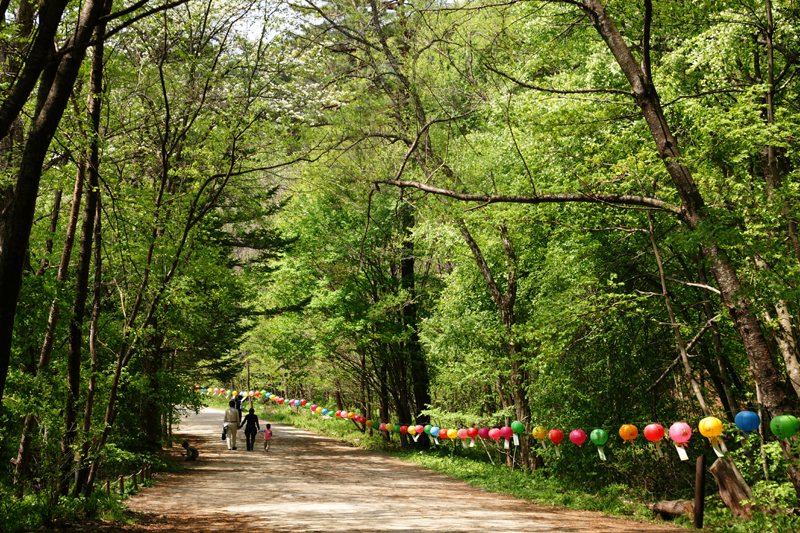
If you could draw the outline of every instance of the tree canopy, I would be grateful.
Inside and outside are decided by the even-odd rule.
[[[205,401],[184,386],[223,384],[230,390],[262,389],[333,405],[385,423],[471,426],[525,424],[519,456],[508,455],[509,465],[565,477],[591,471],[587,486],[622,482],[662,494],[678,494],[692,486],[692,470],[619,449],[614,470],[599,466],[595,457],[563,462],[539,447],[531,432],[535,426],[589,429],[718,418],[726,422],[724,466],[753,497],[782,490],[790,507],[800,493],[799,437],[777,438],[768,430],[770,419],[800,412],[798,183],[800,9],[789,0],[603,2],[599,0],[427,3],[399,0],[277,2],[181,0],[165,4],[12,0],[3,4],[0,96],[0,363],[2,494],[81,495],[123,466],[119,450],[151,455],[168,444],[177,415]],[[734,417],[744,406],[760,413],[763,428],[747,438],[735,436]],[[400,445],[425,449],[432,443],[401,436]]]

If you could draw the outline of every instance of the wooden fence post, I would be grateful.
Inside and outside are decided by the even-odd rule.
[[[120,495],[123,495],[124,493],[124,478],[121,474],[118,479],[118,486]]]
[[[131,476],[133,485],[133,490],[138,491],[137,474],[135,471],[134,474]]]
[[[105,483],[105,490],[107,494],[110,494],[111,490],[110,485],[110,480],[106,480]]]
[[[696,466],[696,479],[693,526],[697,529],[703,529],[704,507],[705,477],[705,454],[701,454],[697,459]]]
[[[139,471],[138,476],[139,474],[139,481],[143,486],[145,482],[145,469],[144,467]]]

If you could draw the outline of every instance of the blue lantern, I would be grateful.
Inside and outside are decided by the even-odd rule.
[[[326,409],[322,409],[321,413],[322,415],[326,415],[328,414],[328,410]]]
[[[761,422],[760,418],[754,411],[744,410],[736,415],[735,422],[738,428],[745,433],[746,437],[751,432],[757,430]]]

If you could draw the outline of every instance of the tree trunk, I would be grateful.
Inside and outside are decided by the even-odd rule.
[[[752,498],[752,494],[749,494],[743,490],[729,459],[723,458],[718,458],[710,468],[709,471],[714,477],[717,482],[721,499],[733,513],[734,518],[739,518],[743,516],[747,518],[751,518],[752,510],[750,504],[742,505],[740,501]]]
[[[50,0],[44,2],[38,10],[38,25],[35,39],[26,56],[26,60],[21,72],[17,75],[13,87],[0,108],[0,139],[6,137],[35,87],[37,80],[48,62],[48,57],[53,51],[53,44],[57,37],[58,27],[67,4],[67,0]],[[32,2],[21,2],[20,8],[27,7],[31,15],[36,11],[32,9]],[[20,38],[24,41],[30,33],[30,27],[20,32]],[[22,25],[27,25],[33,23],[23,18]]]
[[[44,76],[40,87],[40,105],[31,124],[16,179],[16,188],[13,203],[7,210],[7,223],[2,227],[0,255],[0,399],[3,397],[11,350],[15,314],[22,281],[22,273],[32,225],[44,160],[67,104],[86,51],[85,45],[90,39],[96,22],[102,12],[103,4],[94,0],[88,0],[82,7],[77,27],[65,46],[72,50],[64,54],[54,73],[52,84],[46,83]],[[40,26],[56,15],[55,10],[46,12]],[[54,31],[47,42],[48,50],[52,46]],[[5,105],[0,112],[0,120],[4,118]],[[0,137],[5,136],[0,127]],[[60,11],[57,15],[60,20]]]
[[[684,515],[692,518],[694,514],[694,502],[691,500],[676,500],[674,501],[661,501],[651,504],[646,505],[652,512],[660,515],[663,517],[673,518]]]
[[[72,203],[56,280],[57,283],[63,283],[67,277],[82,199],[85,174],[85,162],[82,156],[79,161],[76,177]],[[46,332],[37,367],[37,377],[49,366],[53,349],[56,329],[60,315],[60,306],[56,297],[51,304]],[[32,437],[31,433],[35,425],[35,418],[33,414],[27,414],[23,426],[15,469],[15,483],[20,482],[27,473]]]
[[[95,272],[93,286],[93,299],[89,335],[90,371],[82,430],[85,437],[80,454],[74,496],[78,496],[78,491],[85,496],[91,493],[91,487],[87,485],[90,468],[85,467],[90,449],[90,443],[88,436],[91,426],[91,419],[93,410],[97,379],[98,363],[97,337],[102,297],[102,252],[101,201],[98,197],[97,210],[95,218],[94,251]]]
[[[489,290],[497,306],[508,337],[508,347],[511,370],[510,375],[510,382],[516,417],[526,425],[526,431],[520,435],[520,462],[525,469],[534,469],[536,465],[535,457],[531,450],[531,439],[527,430],[530,420],[530,410],[525,389],[526,375],[521,347],[514,339],[513,327],[515,323],[514,305],[516,301],[517,281],[517,271],[516,256],[505,225],[501,224],[500,229],[500,236],[507,262],[507,283],[505,295],[501,294],[488,265],[478,245],[470,233],[462,219],[458,223],[464,240],[472,252]]]
[[[411,207],[406,203],[401,208],[401,218],[404,236],[403,247],[403,257],[401,261],[401,287],[408,292],[406,303],[403,308],[403,324],[410,332],[409,340],[405,344],[405,352],[408,356],[410,369],[410,378],[413,385],[415,423],[424,425],[429,422],[429,417],[420,413],[430,405],[431,401],[429,390],[430,383],[427,362],[420,344],[418,331],[419,327],[417,314],[414,245],[411,234],[415,222]]]
[[[102,40],[106,27],[102,24],[93,29],[95,38],[99,38],[101,42],[94,50],[92,64],[89,95],[87,105],[91,127],[90,151],[88,159],[87,172],[88,184],[81,231],[78,262],[76,268],[75,297],[69,327],[67,369],[68,394],[66,398],[65,415],[65,432],[62,444],[62,450],[69,465],[72,461],[72,446],[77,434],[77,405],[80,398],[80,385],[83,336],[83,326],[93,248],[93,238],[96,230],[95,219],[98,210],[100,191],[99,183],[100,145],[100,123],[103,87],[103,50]],[[110,12],[111,0],[102,1],[96,0],[100,10],[104,14]],[[61,492],[65,494],[68,486],[65,482]],[[76,492],[81,489],[76,485]]]

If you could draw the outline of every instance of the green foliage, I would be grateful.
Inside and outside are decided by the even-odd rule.
[[[0,488],[0,529],[11,532],[37,530],[44,527],[48,527],[55,523],[63,522],[72,523],[102,518],[113,519],[120,522],[126,521],[122,512],[124,508],[121,500],[116,496],[99,491],[88,497],[67,498],[62,496],[55,504],[48,500],[46,494],[30,494],[20,499]]]

